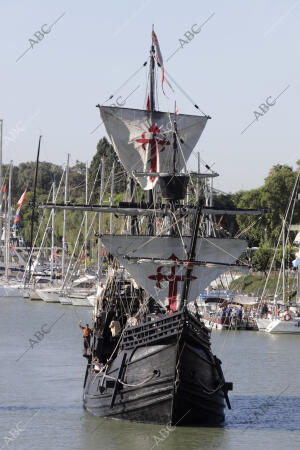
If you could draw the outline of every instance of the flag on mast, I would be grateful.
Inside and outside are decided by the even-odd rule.
[[[165,77],[164,72],[164,68],[163,59],[159,44],[156,34],[153,30],[152,33],[152,42],[156,49],[156,59],[157,63],[161,69],[162,71],[162,90],[165,96],[164,88],[163,86],[165,80],[167,83],[173,91],[172,87],[168,81]]]
[[[25,202],[26,200],[26,193],[27,189],[26,188],[24,192],[17,203],[17,206],[21,207]]]

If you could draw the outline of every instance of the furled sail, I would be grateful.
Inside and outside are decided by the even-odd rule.
[[[101,239],[107,251],[117,258],[121,264],[147,293],[163,305],[169,304],[172,310],[176,310],[181,296],[186,273],[187,259],[187,251],[190,245],[190,237],[181,238],[166,236],[161,237],[145,236],[117,236],[103,235]],[[188,301],[194,301],[204,289],[215,279],[228,269],[227,264],[233,264],[245,249],[247,245],[246,240],[236,239],[200,238],[197,241],[195,262],[193,268]]]
[[[178,146],[176,161],[176,171],[180,172],[185,165],[200,137],[206,124],[208,117],[204,116],[184,115],[178,115],[162,112],[103,106],[100,106],[100,113],[106,129],[114,148],[126,171],[130,173],[139,172],[152,173],[150,172],[170,173],[174,172],[173,158],[174,152],[173,145],[173,124],[175,119],[177,126]],[[148,190],[153,188],[157,181],[157,177],[151,176],[137,177],[137,180],[143,189]]]

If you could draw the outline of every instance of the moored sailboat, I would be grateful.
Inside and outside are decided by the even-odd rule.
[[[264,294],[266,287],[280,242],[282,239],[282,254],[281,265],[278,277],[273,303],[271,307],[272,312],[269,312],[268,304],[264,304],[262,317],[257,317],[256,320],[259,331],[263,331],[267,333],[276,334],[300,334],[300,257],[300,242],[295,239],[295,243],[298,247],[296,258],[293,262],[293,266],[297,271],[297,284],[295,304],[291,306],[291,302],[286,292],[286,251],[288,244],[290,231],[300,231],[300,225],[292,225],[293,215],[298,197],[300,178],[300,168],[297,175],[291,194],[289,202],[282,222],[282,226],[280,234],[266,281],[263,293]],[[280,281],[282,281],[282,299],[279,303],[279,292]]]

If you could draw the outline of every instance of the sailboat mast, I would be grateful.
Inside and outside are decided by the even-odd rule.
[[[299,305],[300,305],[300,264],[298,265],[297,274],[297,289],[296,304]]]
[[[113,206],[114,196],[114,180],[115,164],[113,163],[111,174],[111,185],[110,202],[110,206]],[[113,234],[113,215],[111,212],[110,217],[110,234]]]
[[[197,152],[197,171],[199,175],[201,171],[200,160],[200,152]],[[197,191],[196,189],[197,194],[197,198],[199,198],[200,194],[200,177],[198,177],[197,180]]]
[[[0,241],[1,243],[2,233],[2,218],[3,214],[2,207],[3,200],[2,183],[2,156],[3,136],[3,121],[4,120],[0,119]]]
[[[149,110],[151,111],[155,111],[155,48],[153,42],[152,43],[150,51],[150,86],[149,105]]]
[[[85,270],[87,270],[87,242],[88,224],[88,216],[86,211],[85,216],[85,237],[84,242],[85,260]],[[85,203],[88,204],[88,162],[86,162],[85,184]]]
[[[103,219],[101,211],[99,214],[98,231],[99,235],[98,240],[98,271],[100,271],[101,255],[101,242],[100,237],[102,233],[103,223]],[[103,204],[104,188],[105,165],[105,163],[104,156],[101,160],[101,171],[100,192],[100,199],[99,203],[100,207]]]
[[[30,279],[30,275],[32,263],[32,250],[33,242],[34,222],[35,216],[36,196],[37,181],[38,171],[39,162],[40,148],[42,135],[39,138],[38,150],[37,153],[36,166],[35,173],[34,186],[33,201],[32,208],[31,223],[30,244],[30,249],[29,270],[29,277]]]
[[[64,210],[63,223],[63,230],[62,247],[63,245],[62,254],[62,278],[64,278],[65,272],[65,266],[66,246],[66,210]],[[67,157],[67,162],[65,180],[65,181],[64,202],[67,203],[68,192],[69,172],[69,162],[70,154],[68,154]]]
[[[198,202],[197,211],[194,222],[193,231],[191,239],[190,247],[187,260],[190,262],[194,261],[196,252],[196,246],[197,240],[200,221],[203,204],[203,200],[199,198]],[[190,287],[191,276],[193,269],[193,264],[188,264],[186,271],[186,274],[183,287],[182,295],[180,303],[179,310],[186,306],[187,301]]]
[[[53,208],[51,212],[52,214],[51,236],[51,267],[50,265],[51,273],[51,281],[53,281],[54,277],[54,237],[55,217],[55,209]],[[52,199],[53,205],[55,202],[55,182],[53,182],[52,185]]]
[[[12,169],[13,165],[11,160],[10,162],[9,179],[8,201],[7,202],[6,220],[5,235],[5,276],[7,281],[8,279],[9,264],[10,248],[10,236],[11,214],[11,197],[12,175]]]
[[[178,147],[177,140],[177,124],[175,119],[174,118],[173,128],[174,126],[173,137],[173,171],[175,174],[176,170],[177,152]],[[175,108],[175,113],[176,115],[176,106]],[[175,117],[175,115],[173,116]]]
[[[282,232],[283,245],[282,260],[282,271],[283,283],[282,287],[283,291],[282,293],[283,297],[283,303],[285,303],[285,265],[285,219],[283,219]]]
[[[150,52],[150,82],[149,105],[149,110],[151,111],[155,111],[155,49],[153,41],[152,42]],[[148,219],[147,227],[149,236],[154,234],[154,218],[150,216]],[[153,189],[149,189],[151,190],[148,190],[148,202],[149,208],[153,208],[154,203],[153,198]]]

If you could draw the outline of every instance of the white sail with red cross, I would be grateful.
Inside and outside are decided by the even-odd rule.
[[[185,167],[188,160],[193,149],[197,143],[205,127],[208,117],[204,116],[170,114],[163,112],[132,109],[104,106],[100,106],[100,113],[106,129],[115,150],[126,171],[134,175],[134,172],[143,173],[173,173],[174,169],[173,128],[175,119],[177,127],[177,137],[178,147],[176,157],[176,171],[180,172]],[[138,176],[137,180],[143,189],[148,190],[154,187],[157,181],[157,177],[151,176]]]
[[[101,239],[106,250],[113,255],[147,293],[162,304],[169,305],[174,312],[178,308],[186,273],[187,265],[193,265],[188,301],[194,301],[204,289],[215,279],[228,269],[228,264],[234,264],[237,259],[247,246],[247,241],[239,239],[197,238],[195,262],[187,263],[187,251],[190,245],[190,237],[183,238],[167,236],[158,237],[150,236],[117,236],[103,235]]]

